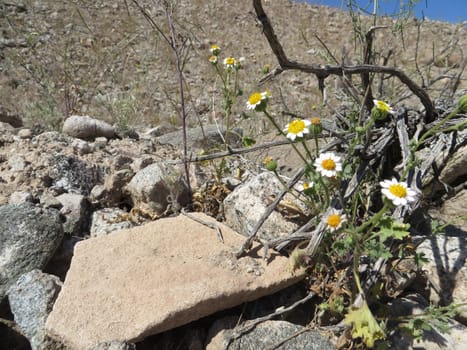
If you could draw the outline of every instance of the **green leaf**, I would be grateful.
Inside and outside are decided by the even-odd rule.
[[[242,139],[242,143],[244,147],[250,147],[256,143],[256,142],[257,141],[252,138],[247,137],[243,137]]]
[[[345,317],[345,323],[351,325],[352,325],[352,333],[351,331],[352,338],[361,338],[367,347],[372,348],[376,340],[381,340],[385,338],[385,334],[383,330],[378,323],[371,312],[366,302],[364,302],[363,306],[359,308],[353,308]]]
[[[410,225],[396,222],[390,217],[384,217],[380,219],[377,225],[380,229],[379,234],[379,238],[381,242],[383,242],[390,238],[401,240],[405,237],[409,236],[409,231]]]

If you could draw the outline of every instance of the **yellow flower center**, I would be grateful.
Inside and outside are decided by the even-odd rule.
[[[211,48],[212,51],[220,49],[219,48],[219,46],[217,45],[212,45]]]
[[[211,57],[210,55],[209,61],[213,63],[216,62],[217,59],[216,56],[212,55]]]
[[[383,101],[378,100],[376,103],[377,108],[382,111],[387,112],[389,112],[391,108],[388,104]]]
[[[407,195],[407,191],[406,187],[400,184],[393,184],[388,187],[390,193],[400,198],[405,198]]]
[[[261,93],[257,92],[255,93],[254,93],[249,97],[248,101],[250,105],[254,105],[258,104],[262,100],[262,96]]]
[[[306,127],[304,120],[298,119],[293,121],[288,125],[288,132],[292,133],[293,134],[297,134],[303,131]]]
[[[337,228],[341,222],[341,218],[340,215],[336,214],[332,214],[328,216],[327,221],[328,226],[332,227],[333,228]]]
[[[336,163],[331,159],[326,159],[321,162],[321,164],[322,168],[326,170],[335,170],[336,166]]]
[[[235,61],[235,59],[231,57],[227,57],[229,58],[226,58],[226,65],[234,65]]]
[[[311,121],[310,119],[312,125],[320,125],[321,122],[319,117],[313,117],[312,119],[311,117]]]
[[[309,183],[305,182],[303,185],[303,189],[305,190],[309,188]]]

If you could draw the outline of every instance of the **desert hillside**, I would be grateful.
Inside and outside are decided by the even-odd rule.
[[[1,107],[10,113],[17,114],[30,125],[58,129],[66,117],[73,114],[90,115],[110,122],[138,126],[152,126],[164,123],[179,125],[179,102],[173,54],[160,34],[156,33],[132,1],[115,2],[78,0],[60,1],[8,1],[1,5],[0,27],[2,31],[0,63],[0,93]],[[237,115],[244,110],[246,98],[256,87],[265,65],[275,68],[277,62],[263,34],[250,0],[238,0],[234,7],[230,1],[184,1],[177,1],[173,14],[178,34],[185,39],[184,66],[189,122],[193,126],[222,119],[221,83],[208,61],[210,44],[218,44],[222,50],[221,56],[245,57],[244,68],[240,73],[240,83],[245,95],[238,98],[234,107]],[[421,22],[414,19],[401,22],[389,18],[379,19],[374,45],[375,62],[403,69],[417,84],[426,88],[432,99],[452,99],[454,93],[466,87],[465,71],[467,39],[466,26],[432,21]],[[340,10],[282,0],[264,1],[264,7],[289,58],[303,63],[332,64],[362,64],[362,54],[350,15]],[[322,100],[315,77],[295,71],[287,71],[265,85],[275,97],[274,103],[281,105],[278,110],[309,114],[313,105],[320,107]],[[416,109],[420,106],[407,90],[389,79],[378,97],[397,103],[407,103]],[[334,76],[326,80],[329,101],[341,102],[339,107],[335,102],[332,107],[340,109],[346,101]],[[168,30],[163,11],[150,1],[139,1],[162,30]],[[371,18],[363,16],[361,26],[363,34],[371,27]],[[402,30],[398,32],[397,23],[401,23]],[[328,109],[318,111],[325,116]]]

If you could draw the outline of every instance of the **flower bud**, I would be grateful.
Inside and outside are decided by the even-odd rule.
[[[311,124],[309,127],[311,134],[315,136],[321,134],[322,130],[322,126],[321,121],[319,117],[314,117],[310,119]]]
[[[263,160],[263,164],[264,164],[267,170],[272,171],[276,171],[277,167],[277,161],[272,158],[273,157],[268,156]]]

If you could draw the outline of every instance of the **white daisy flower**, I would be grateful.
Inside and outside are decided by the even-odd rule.
[[[235,58],[231,57],[226,57],[223,62],[226,69],[230,69],[235,67],[236,62]]]
[[[312,188],[314,186],[314,182],[310,181],[311,182],[303,182],[303,184],[298,184],[297,186],[297,190],[301,192],[303,192],[307,190]]]
[[[213,55],[212,54],[209,58],[209,62],[213,64],[216,64],[218,60],[217,56]]]
[[[391,200],[394,205],[399,206],[404,206],[409,203],[413,202],[417,199],[418,195],[417,191],[414,190],[408,187],[407,183],[398,181],[394,178],[391,180],[385,180],[379,183],[382,188],[382,193],[390,200]]]
[[[380,111],[386,114],[388,113],[393,114],[395,113],[391,106],[385,102],[381,100],[374,99],[373,101],[376,108]]]
[[[253,110],[260,111],[265,109],[267,105],[267,102],[271,95],[268,91],[264,91],[266,92],[255,92],[249,96],[247,103],[246,102],[248,110]]]
[[[324,222],[327,226],[328,229],[332,232],[339,230],[346,221],[347,221],[345,215],[343,215],[341,211],[334,209],[333,208],[331,212],[325,219],[324,217]]]
[[[315,161],[314,165],[316,169],[322,176],[329,177],[335,177],[338,172],[342,171],[342,162],[340,157],[331,152],[322,153]]]
[[[302,119],[295,119],[287,125],[283,131],[286,133],[286,137],[293,141],[298,137],[303,137],[304,135],[309,133],[309,129],[308,128],[311,124],[310,120]]]

